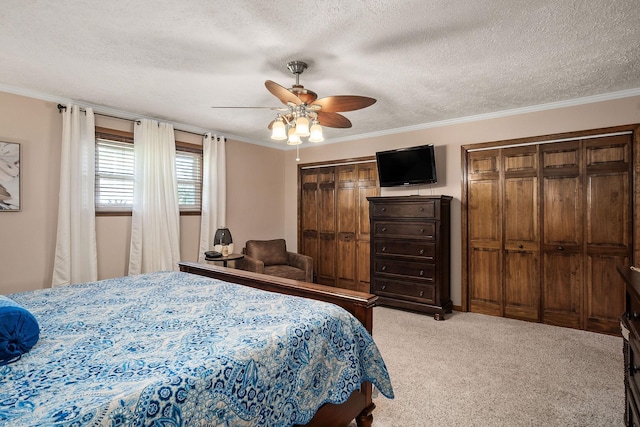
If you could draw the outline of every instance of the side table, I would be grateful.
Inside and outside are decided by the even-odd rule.
[[[230,254],[226,256],[217,257],[213,258],[206,257],[204,261],[211,262],[222,262],[224,267],[225,267],[229,266],[227,265],[228,261],[232,261],[244,258],[244,254]]]

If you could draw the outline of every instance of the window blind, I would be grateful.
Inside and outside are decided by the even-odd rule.
[[[131,211],[133,203],[134,163],[134,154],[133,139],[114,136],[113,140],[108,135],[101,134],[96,139],[95,207],[97,212],[106,212]],[[180,211],[189,211],[196,212],[201,210],[202,174],[202,153],[176,146],[176,173]]]

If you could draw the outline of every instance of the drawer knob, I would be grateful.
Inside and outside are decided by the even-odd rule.
[[[633,320],[637,320],[640,316],[640,314],[637,312],[633,312],[633,314],[631,316]]]
[[[638,367],[638,366],[634,364],[633,366],[630,366],[631,374],[634,374],[640,371],[640,367]]]
[[[386,212],[386,208],[384,207],[382,208],[381,209],[382,212]]]
[[[384,290],[386,289],[386,285],[382,285],[381,289]]]
[[[382,247],[381,251],[384,252],[386,251],[386,247]]]
[[[420,270],[419,275],[422,276],[424,275],[424,271],[422,270]]]
[[[521,244],[517,247],[520,249],[524,248],[523,247],[523,245]]]
[[[386,271],[387,267],[386,266],[382,266],[381,269],[382,271]]]
[[[564,250],[563,246],[559,246],[558,249],[559,251],[563,251]]]
[[[421,228],[420,231],[420,233],[424,233],[424,228]]]
[[[424,291],[420,291],[419,296],[422,297],[424,296]]]
[[[424,254],[424,249],[420,249],[419,253],[420,255]]]
[[[423,212],[424,211],[424,207],[420,207],[420,211]]]
[[[382,232],[386,232],[387,228],[385,227],[384,226],[381,230]]]

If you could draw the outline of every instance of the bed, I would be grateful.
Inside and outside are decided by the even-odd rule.
[[[70,426],[108,425],[129,426],[282,426],[299,425],[318,426],[345,425],[355,418],[358,426],[370,426],[372,422],[372,384],[386,397],[393,398],[393,391],[384,362],[370,335],[375,296],[220,267],[181,262],[179,272],[159,272],[66,287],[13,294],[10,298],[31,312],[39,322],[41,332],[39,342],[18,361],[0,367],[0,425],[13,426],[41,425]]]

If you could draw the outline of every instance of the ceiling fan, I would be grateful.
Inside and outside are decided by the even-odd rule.
[[[353,125],[347,118],[338,113],[363,109],[375,103],[376,99],[362,96],[344,95],[330,96],[318,99],[317,94],[300,84],[299,77],[308,66],[304,61],[292,61],[287,64],[287,67],[297,80],[291,88],[286,88],[270,80],[265,81],[265,85],[268,91],[278,98],[286,107],[272,108],[279,111],[275,119],[269,123],[268,128],[272,131],[271,138],[277,140],[287,140],[288,145],[298,145],[302,143],[301,137],[309,137],[309,142],[322,142],[324,138],[322,132],[322,126],[337,128],[349,128]]]

